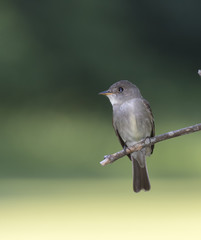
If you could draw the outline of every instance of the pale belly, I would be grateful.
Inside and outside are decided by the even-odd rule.
[[[123,104],[125,105],[117,109],[116,110],[116,115],[114,111],[114,124],[119,133],[121,137],[128,147],[145,138],[150,136],[152,129],[151,122],[149,118],[149,116],[145,109],[142,108],[143,105],[139,105],[142,104],[137,102],[137,104]]]

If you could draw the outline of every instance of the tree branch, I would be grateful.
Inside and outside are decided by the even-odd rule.
[[[145,147],[150,146],[157,143],[162,141],[180,136],[198,131],[200,131],[201,129],[201,123],[198,124],[184,128],[177,130],[168,132],[151,138],[147,138],[140,141],[131,147],[124,149],[116,153],[110,155],[106,155],[104,158],[104,160],[99,163],[103,166],[112,163],[120,158],[124,157],[126,155],[130,154],[130,153],[138,151]]]

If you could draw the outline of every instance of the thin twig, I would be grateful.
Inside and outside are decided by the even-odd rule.
[[[130,153],[138,151],[145,147],[155,144],[162,141],[180,136],[198,131],[200,131],[201,129],[201,123],[198,124],[184,128],[177,130],[168,132],[151,138],[147,138],[140,141],[131,147],[124,149],[116,153],[110,155],[106,155],[104,158],[104,160],[99,163],[103,166],[112,163],[120,158],[124,157],[126,155],[130,154]]]

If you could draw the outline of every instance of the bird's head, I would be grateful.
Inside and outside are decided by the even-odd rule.
[[[141,98],[142,96],[139,90],[135,85],[130,82],[126,80],[120,80],[109,87],[109,89],[105,91],[98,93],[101,95],[106,95],[109,99],[112,105],[125,103],[124,102],[134,98]]]

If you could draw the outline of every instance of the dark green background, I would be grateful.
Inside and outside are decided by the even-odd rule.
[[[157,134],[199,123],[201,118],[200,104],[201,100],[201,80],[196,71],[201,67],[201,26],[200,1],[125,1],[121,0],[101,1],[92,0],[62,1],[45,0],[41,1],[19,1],[3,0],[0,6],[0,42],[1,46],[0,63],[0,91],[1,95],[0,108],[0,177],[111,177],[131,177],[130,162],[125,158],[108,167],[102,168],[99,163],[105,155],[121,149],[113,131],[111,123],[111,106],[107,99],[97,95],[100,91],[105,90],[113,83],[122,79],[128,79],[137,85],[146,99],[150,102],[155,118]],[[194,134],[163,142],[156,145],[154,153],[148,161],[149,172],[151,177],[201,177],[200,145],[201,133]]]

